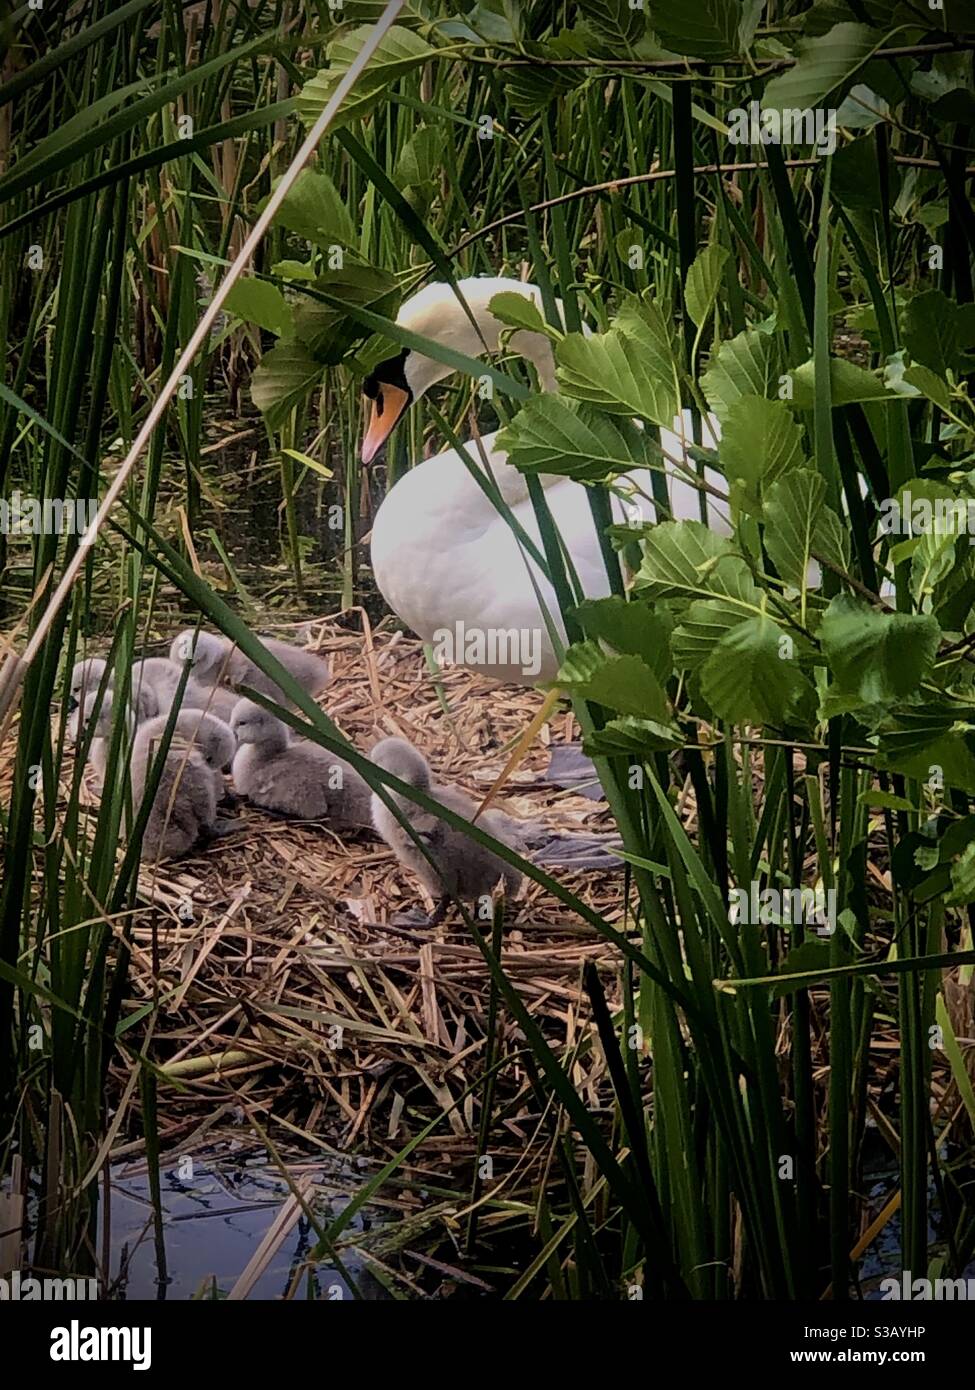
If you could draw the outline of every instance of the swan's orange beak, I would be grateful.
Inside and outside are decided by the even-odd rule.
[[[363,464],[369,464],[385,442],[410,402],[410,394],[394,385],[384,383],[378,397],[374,400],[369,425],[362,444],[361,456]]]

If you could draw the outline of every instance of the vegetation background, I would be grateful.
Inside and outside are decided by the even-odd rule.
[[[517,1214],[519,1253],[507,1296],[618,1297],[635,1285],[663,1297],[851,1297],[862,1252],[896,1218],[903,1269],[960,1274],[973,1258],[971,914],[975,893],[975,561],[963,522],[975,485],[972,151],[974,14],[967,0],[770,0],[580,0],[579,4],[407,0],[209,331],[62,606],[47,606],[79,543],[70,535],[0,536],[3,616],[10,646],[33,659],[8,676],[0,908],[0,1172],[30,1173],[36,1264],[53,1269],[92,1266],[98,1178],[120,1132],[142,1139],[151,1169],[159,1160],[159,1104],[178,1104],[152,1045],[159,1001],[131,1006],[128,922],[138,902],[138,840],[123,842],[124,756],[95,817],[80,810],[81,763],[65,750],[66,674],[91,641],[125,668],[181,614],[200,614],[261,658],[249,629],[270,615],[307,616],[321,604],[377,606],[363,543],[380,487],[357,467],[362,374],[401,342],[394,310],[416,284],[477,273],[523,275],[541,287],[558,358],[560,393],[540,398],[517,361],[493,369],[494,399],[480,402],[465,374],[413,410],[386,460],[390,484],[429,446],[501,421],[511,459],[529,475],[565,473],[591,484],[594,515],[606,527],[612,480],[631,466],[661,463],[655,433],[682,407],[719,417],[721,446],[691,452],[723,473],[734,508],[734,536],[720,540],[693,521],[605,533],[613,599],[580,607],[537,489],[546,556],[572,639],[560,680],[599,767],[626,850],[625,913],[612,919],[555,885],[564,907],[619,949],[618,991],[585,977],[592,1017],[581,1045],[604,1056],[606,1104],[592,1110],[573,1085],[573,1056],[549,1044],[503,965],[500,927],[480,945],[494,1003],[520,1026],[533,1084],[556,1101],[550,1156]],[[304,0],[81,0],[61,5],[3,7],[0,112],[0,470],[4,497],[101,499],[245,237],[385,5]],[[836,890],[839,929],[825,942],[785,923],[731,923],[729,893],[751,883]],[[755,99],[768,108],[836,111],[837,150],[730,144],[727,113]],[[918,535],[885,535],[877,518],[903,496],[952,503]],[[863,1166],[879,1145],[897,1171],[878,1219],[867,1201]],[[475,1085],[480,1152],[492,1142],[491,1063]],[[334,725],[306,700],[300,708],[325,746],[346,747]],[[320,1251],[333,1251],[350,1214],[317,1226]],[[365,1184],[358,1203],[393,1181],[406,1152]],[[692,835],[676,807],[685,776],[697,811]],[[879,1034],[897,1041],[894,1071],[877,1071]],[[567,305],[567,334],[554,327],[553,297]],[[241,545],[246,486],[257,499]],[[122,1060],[123,1094],[105,1077]]]

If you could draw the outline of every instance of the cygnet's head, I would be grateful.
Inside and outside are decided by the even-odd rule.
[[[241,699],[234,707],[231,718],[231,727],[239,745],[248,744],[255,744],[271,749],[280,749],[288,744],[290,736],[288,726],[256,702],[248,699]]]
[[[232,762],[237,746],[237,738],[231,726],[217,716],[207,713],[200,719],[195,740],[207,763],[216,770],[224,769]]]
[[[412,786],[424,791],[429,790],[431,778],[429,765],[421,753],[407,741],[399,738],[387,738],[376,745],[371,754],[372,761],[385,770]]]
[[[110,736],[113,716],[113,692],[107,688],[97,709],[98,689],[92,690],[89,685],[85,694],[83,704],[77,704],[70,714],[67,723],[67,734],[72,743],[77,744],[82,740],[86,732],[91,729],[93,738],[106,738]]]
[[[106,666],[105,660],[98,657],[92,657],[76,663],[72,670],[68,702],[69,713],[77,710],[88,693],[96,692],[101,682]]]
[[[172,642],[170,650],[170,659],[178,664],[190,661],[193,674],[202,679],[217,673],[224,661],[227,649],[224,639],[214,634],[201,630],[185,629]]]

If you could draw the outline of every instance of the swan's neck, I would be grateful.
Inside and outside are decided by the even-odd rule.
[[[459,281],[457,287],[471,313],[466,312],[449,286],[441,284],[432,285],[411,298],[402,308],[398,317],[400,325],[473,358],[489,357],[500,350],[502,335],[507,334],[507,348],[532,363],[543,391],[557,391],[554,356],[550,339],[543,334],[524,330],[510,331],[490,310],[490,301],[499,293],[517,294],[529,300],[542,311],[541,293],[536,286],[510,279],[477,277]],[[406,367],[407,379],[415,399],[435,384],[453,374],[453,367],[416,352],[411,352]]]

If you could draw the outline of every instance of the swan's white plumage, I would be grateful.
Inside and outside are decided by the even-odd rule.
[[[479,661],[475,669],[498,680],[524,684],[554,679],[559,665],[529,572],[563,640],[565,636],[552,588],[525,552],[511,528],[472,478],[458,451],[448,450],[417,465],[395,484],[377,512],[372,532],[371,555],[375,581],[390,607],[425,641],[434,642],[439,631],[528,629],[540,633],[541,669],[527,672],[522,663]],[[460,281],[461,289],[481,330],[482,342],[447,286],[433,284],[402,307],[400,324],[473,356],[496,350],[501,326],[489,312],[490,299],[501,292],[519,292],[541,306],[537,287],[497,278]],[[542,476],[548,504],[587,598],[603,597],[610,591],[586,487],[561,477]],[[482,467],[482,452],[492,477],[519,523],[541,552],[541,540],[525,477],[509,464],[493,433],[465,446],[469,458]],[[618,497],[612,497],[614,521],[655,520],[650,471],[637,469],[615,485],[632,496],[626,507]],[[544,390],[556,386],[550,340],[539,334],[520,332],[512,335],[510,346],[532,360]],[[667,477],[673,517],[700,520],[700,489],[672,473]],[[451,371],[441,363],[410,353],[405,374],[415,397]],[[684,441],[690,416],[660,436],[664,454],[677,461],[686,458]],[[727,505],[706,494],[709,524],[726,534],[729,530]],[[725,492],[725,479],[708,468],[705,481]],[[714,448],[717,423],[712,417],[703,442]]]

